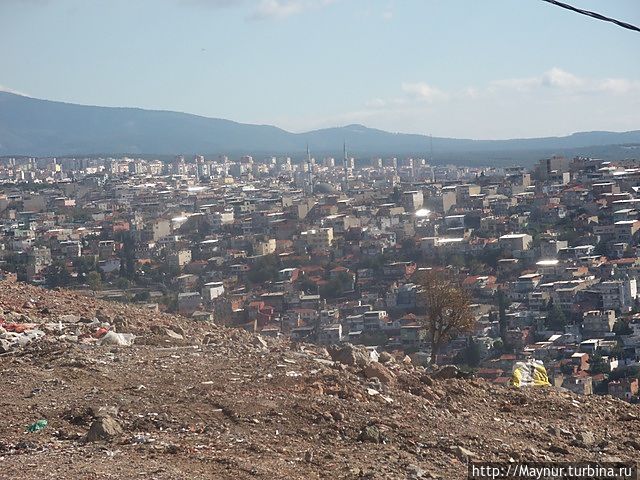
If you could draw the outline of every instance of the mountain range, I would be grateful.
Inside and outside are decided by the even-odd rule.
[[[308,144],[315,155],[341,155],[344,141],[351,155],[364,157],[379,155],[420,155],[432,158],[435,163],[488,164],[526,163],[552,154],[597,156],[601,158],[619,158],[638,157],[640,150],[640,130],[619,133],[602,131],[576,133],[569,136],[505,140],[478,140],[432,137],[426,135],[393,133],[358,125],[323,129],[302,133],[292,133],[274,126],[245,124],[226,120],[176,112],[114,107],[88,106],[38,99],[0,91],[0,156],[22,155],[37,156],[68,156],[120,154],[165,156],[199,154],[209,155],[228,154],[276,155],[283,154],[301,157]]]

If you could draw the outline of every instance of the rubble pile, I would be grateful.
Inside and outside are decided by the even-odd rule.
[[[152,313],[129,306],[99,302],[66,292],[49,292],[25,285],[0,284],[0,316],[10,348],[0,355],[3,415],[0,419],[0,458],[3,476],[10,478],[217,478],[437,478],[446,479],[465,478],[468,460],[520,461],[634,460],[640,450],[634,432],[640,425],[640,413],[635,405],[605,397],[583,397],[550,388],[511,389],[468,377],[451,365],[433,371],[415,364],[407,358],[386,353],[372,356],[366,348],[350,345],[327,348],[263,338],[244,332]],[[129,344],[105,342],[108,334],[136,335]],[[29,332],[34,336],[29,342],[13,341]]]

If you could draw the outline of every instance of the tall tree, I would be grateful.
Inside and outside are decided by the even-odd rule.
[[[475,320],[470,308],[470,303],[468,294],[450,279],[441,274],[431,271],[420,271],[414,277],[414,281],[421,286],[420,301],[424,309],[424,325],[428,332],[431,345],[431,360],[434,364],[438,354],[443,346],[458,335],[468,333],[473,330]]]

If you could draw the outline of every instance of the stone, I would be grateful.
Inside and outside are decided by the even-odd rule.
[[[377,426],[371,425],[363,428],[360,432],[358,438],[359,441],[363,442],[378,443],[382,442],[381,434]]]
[[[565,455],[569,454],[570,452],[566,447],[556,444],[551,444],[547,449],[549,452],[554,453]]]
[[[167,328],[166,330],[165,328],[165,334],[172,339],[177,340],[184,340],[184,339],[183,335],[180,334],[171,329]]]
[[[395,379],[395,375],[387,368],[378,362],[371,362],[364,368],[363,372],[367,378],[375,378],[379,379],[382,383],[387,384],[393,383]]]
[[[635,414],[628,412],[626,412],[620,416],[618,420],[621,421],[632,421],[638,419],[638,416]]]
[[[170,329],[184,337],[186,335],[185,332],[184,328],[182,326],[175,324],[170,327]]]
[[[429,375],[425,374],[421,376],[420,379],[422,383],[428,386],[432,386],[434,382],[433,381],[433,380]]]
[[[383,364],[391,363],[395,363],[395,357],[389,353],[385,351],[384,351],[379,354],[379,359],[378,361]]]
[[[343,413],[339,411],[332,411],[331,414],[332,418],[333,416],[334,421],[341,421],[345,418]]]
[[[575,437],[575,442],[578,446],[582,446],[589,447],[595,445],[596,441],[593,433],[588,431],[578,433]]]
[[[452,448],[453,453],[462,461],[468,461],[478,456],[477,455],[477,454],[461,446],[456,446]]]
[[[430,356],[428,353],[424,352],[416,352],[410,355],[411,361],[412,364],[418,366],[427,366],[430,362]]]
[[[12,343],[5,339],[0,339],[0,353],[6,353],[10,351],[11,351]]]
[[[459,378],[459,369],[454,365],[447,365],[442,367],[437,370],[432,374],[432,378],[439,380]]]
[[[268,347],[268,343],[260,336],[258,335],[252,339],[252,344],[255,346],[259,348],[263,348],[263,349]]]
[[[105,441],[109,441],[123,433],[123,429],[113,417],[107,416],[106,416],[95,419],[84,439],[86,442]]]
[[[328,351],[333,361],[346,365],[353,366],[366,366],[369,362],[369,356],[364,348],[358,348],[351,344],[347,343],[339,346],[333,345],[328,348]]]

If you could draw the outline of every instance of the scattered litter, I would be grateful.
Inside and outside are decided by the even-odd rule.
[[[48,425],[48,421],[45,419],[41,419],[27,427],[27,431],[30,433],[34,433],[42,430]]]

